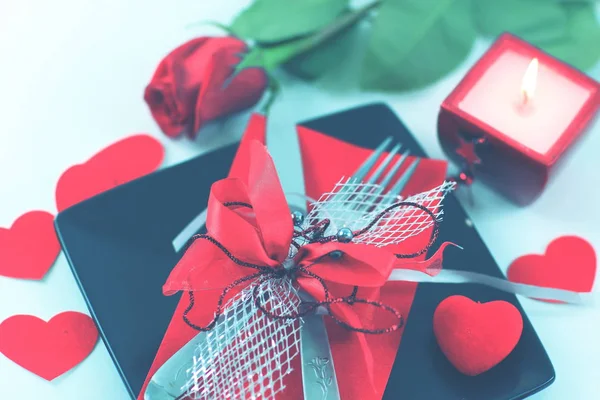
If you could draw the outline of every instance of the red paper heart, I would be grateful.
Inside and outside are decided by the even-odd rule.
[[[152,172],[160,166],[164,155],[164,149],[161,143],[149,135],[140,134],[128,137],[113,144],[100,151],[86,162],[69,168],[59,178],[56,189],[56,202],[58,210],[62,210],[102,192]]]
[[[42,278],[53,264],[60,251],[60,246],[54,228],[54,215],[44,211],[32,211],[20,216],[13,224],[11,228],[0,228],[0,275],[16,278],[38,280]]]
[[[596,257],[594,249],[586,240],[576,236],[563,236],[552,241],[548,246],[544,255],[532,254],[522,256],[513,261],[507,272],[508,279],[513,282],[522,283],[581,292],[591,292],[596,274]]]
[[[457,295],[448,297],[439,304],[435,311],[433,321],[433,328],[439,346],[450,362],[462,373],[472,376],[478,375],[488,370],[496,365],[509,355],[519,341],[523,327],[523,322],[519,310],[510,303],[503,301],[494,301],[486,303],[475,302],[466,297]]]
[[[34,316],[26,315],[16,315],[7,319],[0,324],[0,352],[20,366],[49,381],[54,379],[71,369],[85,359],[92,351],[97,341],[98,332],[92,319],[85,314],[70,311],[59,314],[46,322]]]

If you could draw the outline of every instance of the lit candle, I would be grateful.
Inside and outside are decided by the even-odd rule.
[[[475,165],[467,165],[471,172],[489,181],[511,199],[523,205],[534,200],[542,191],[556,162],[564,152],[581,133],[587,123],[596,113],[600,105],[600,85],[586,75],[512,35],[504,34],[474,66],[442,105],[438,122],[438,132],[442,146],[450,157],[462,163],[467,162],[460,154],[465,152],[461,148],[465,142],[476,140],[479,148],[475,149],[479,162]]]
[[[547,64],[539,65],[538,58],[533,58],[513,50],[503,52],[466,94],[457,107],[494,128],[498,131],[537,152],[543,154],[549,150],[566,130],[577,114],[594,93],[593,87],[580,85]]]
[[[537,81],[537,77],[539,66],[539,62],[537,58],[534,58],[530,63],[523,77],[523,80],[521,85],[522,97],[522,102],[520,105],[522,109],[526,109],[531,104],[530,100],[532,100],[534,95]]]

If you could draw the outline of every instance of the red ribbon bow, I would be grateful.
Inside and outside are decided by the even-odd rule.
[[[224,289],[218,305],[215,319],[207,327],[196,327],[203,330],[211,329],[220,313],[223,299],[233,289],[240,290],[261,275],[281,276],[286,273],[283,266],[295,236],[291,215],[272,160],[264,145],[257,142],[250,144],[251,160],[246,179],[228,178],[215,182],[211,189],[208,206],[206,235],[198,235],[191,245],[173,270],[163,288],[164,295],[172,295],[179,291],[188,291],[193,301],[193,291]],[[403,257],[384,247],[355,243],[342,243],[336,240],[322,240],[302,245],[294,258],[293,278],[299,288],[307,292],[316,300],[315,305],[325,305],[331,315],[337,322],[358,333],[367,370],[371,372],[373,360],[363,333],[382,333],[397,329],[402,325],[402,316],[392,308],[377,302],[378,289],[384,285],[395,268],[415,269],[433,275],[440,269],[443,246],[427,261],[414,261],[406,259],[425,253],[436,238],[436,228],[429,243],[422,251]],[[398,321],[382,329],[366,327],[373,313],[355,305],[371,306],[391,313]],[[397,203],[421,208],[435,220],[435,215],[421,206],[411,203]],[[369,298],[357,298],[358,291],[365,294]],[[342,257],[332,257],[333,251]],[[275,317],[299,317],[295,316],[273,316]]]

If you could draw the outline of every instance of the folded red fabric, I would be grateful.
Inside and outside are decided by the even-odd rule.
[[[331,322],[326,318],[338,381],[342,398],[378,399],[382,397],[401,337],[402,330],[380,335],[360,335]],[[298,131],[305,170],[306,194],[313,198],[317,198],[323,193],[331,190],[341,177],[351,175],[371,151],[338,140],[303,127],[299,127]],[[173,354],[197,333],[183,322],[182,315],[189,302],[188,297],[183,297],[177,308],[160,347],[147,379]],[[230,178],[247,176],[250,165],[249,148],[252,139],[265,143],[265,118],[255,114],[251,119],[229,174]],[[422,160],[413,178],[405,190],[406,194],[413,194],[430,189],[442,183],[446,173],[446,162],[431,160]],[[391,282],[378,289],[381,301],[401,311],[405,318],[407,317],[417,284],[401,282]],[[302,386],[299,366],[294,373],[286,378],[286,391],[280,398],[295,399],[302,399]],[[418,250],[428,242],[430,232],[425,232],[402,243],[398,252],[411,252],[411,249]],[[213,309],[195,307],[189,315],[198,324],[209,323],[213,316]],[[353,354],[359,353],[365,344],[365,339],[377,363],[367,368],[363,363],[353,358]],[[203,294],[204,302],[215,302],[221,291],[215,290]],[[358,290],[361,297],[368,297],[374,294],[363,288]],[[374,386],[365,384],[369,376],[374,377]]]

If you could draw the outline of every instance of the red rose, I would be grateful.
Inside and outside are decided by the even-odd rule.
[[[161,61],[150,83],[146,88],[144,96],[154,118],[164,133],[172,138],[184,133],[192,138],[196,136],[203,123],[236,112],[254,105],[261,97],[267,85],[267,78],[262,70],[255,68],[243,70],[229,82],[234,66],[240,61],[240,57],[247,49],[244,41],[231,37],[202,37],[190,41],[176,48]]]

